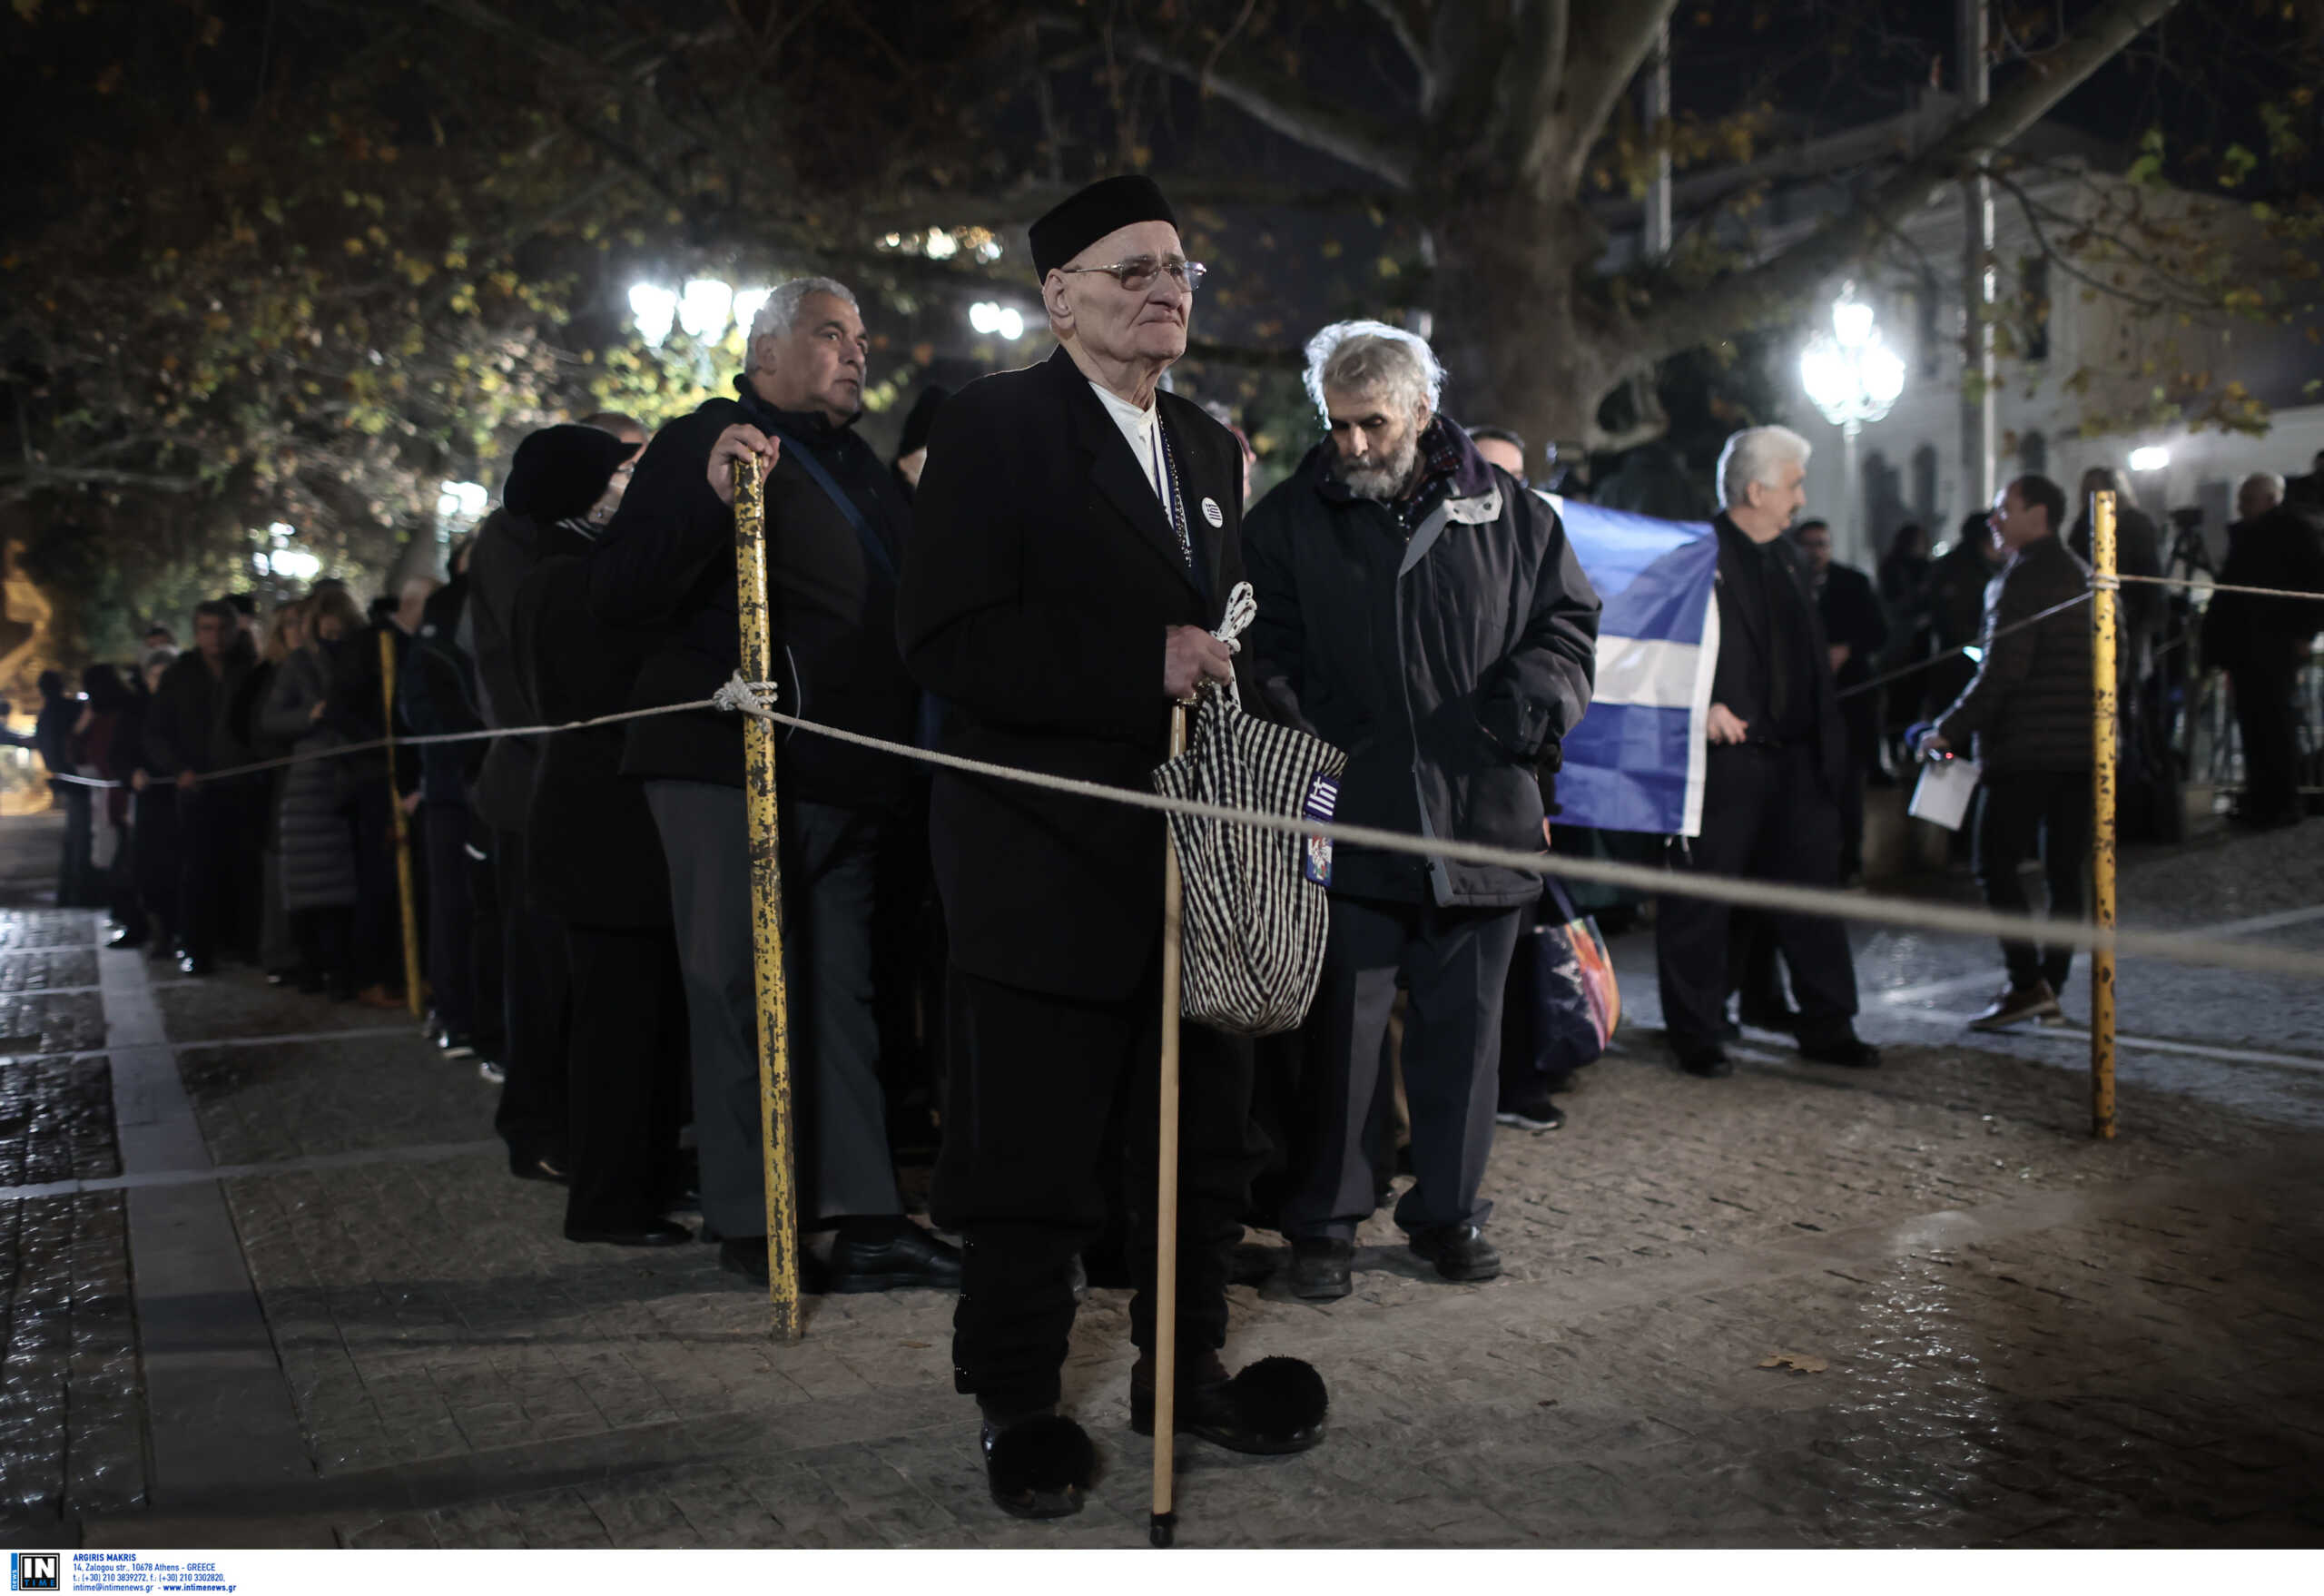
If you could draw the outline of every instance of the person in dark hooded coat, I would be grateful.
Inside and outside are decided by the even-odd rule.
[[[540,753],[537,737],[495,738],[469,800],[490,831],[503,935],[504,1084],[495,1127],[508,1148],[510,1170],[519,1177],[563,1182],[567,1178],[569,967],[562,927],[533,901],[525,835]],[[525,687],[512,640],[516,596],[526,576],[547,558],[588,549],[592,513],[626,476],[637,443],[595,427],[567,424],[532,433],[519,444],[504,486],[502,507],[481,526],[468,562],[468,596],[459,627],[476,667],[485,723],[495,728],[543,724]]]

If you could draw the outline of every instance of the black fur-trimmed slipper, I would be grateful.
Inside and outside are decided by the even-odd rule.
[[[990,1493],[995,1502],[1012,1516],[1031,1519],[1057,1519],[1078,1512],[1097,1474],[1096,1453],[1088,1435],[1078,1423],[1062,1415],[1046,1413],[998,1427],[988,1421],[980,1435]]]
[[[1329,1399],[1324,1381],[1312,1365],[1297,1358],[1277,1355],[1262,1359],[1224,1381],[1179,1392],[1174,1428],[1233,1451],[1253,1455],[1280,1455],[1306,1451],[1322,1440]],[[1153,1392],[1133,1384],[1131,1426],[1137,1434],[1153,1435],[1155,1426]]]

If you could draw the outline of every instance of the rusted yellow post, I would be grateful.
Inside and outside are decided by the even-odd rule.
[[[397,666],[394,635],[383,626],[379,634],[387,745],[387,773],[399,900],[404,967],[409,1012],[415,1017],[424,1017],[426,994],[422,974],[409,819],[397,787],[395,739]]]
[[[2116,674],[2118,607],[2115,497],[2112,492],[2098,492],[2091,499],[2093,591],[2093,921],[2099,927],[2112,930],[2116,919],[2117,681]],[[2102,948],[2091,955],[2091,1073],[2093,1137],[2106,1140],[2114,1138],[2115,955]]]
[[[786,973],[783,958],[774,726],[753,715],[744,721],[745,784],[748,821],[772,1335],[780,1342],[797,1342],[803,1335],[797,1248],[800,1230],[795,1193]],[[773,680],[764,543],[763,480],[756,461],[743,460],[734,466],[734,515],[740,623],[740,665],[743,679],[755,683]]]
[[[1166,827],[1166,868],[1162,954],[1157,1167],[1154,1438],[1150,1540],[1157,1548],[1171,1545],[1175,1525],[1173,1466],[1174,1463],[1177,1273],[1177,1221],[1178,1204],[1182,875],[1175,844]],[[1174,759],[1185,752],[1187,737],[1186,707],[1173,705],[1169,753]]]

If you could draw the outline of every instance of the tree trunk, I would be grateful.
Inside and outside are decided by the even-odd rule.
[[[1429,219],[1434,251],[1432,344],[1449,372],[1443,407],[1464,424],[1508,427],[1526,439],[1529,470],[1541,470],[1553,448],[1573,458],[1596,441],[1598,406],[1626,373],[1591,310],[1575,291],[1581,274],[1593,264],[1603,235],[1581,208],[1505,189],[1462,193]]]

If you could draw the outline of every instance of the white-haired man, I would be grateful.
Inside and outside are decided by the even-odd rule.
[[[1818,886],[1837,885],[1839,853],[1838,793],[1848,773],[1846,733],[1823,626],[1791,541],[1782,536],[1801,506],[1809,445],[1795,432],[1770,425],[1730,436],[1718,460],[1718,478],[1726,507],[1717,518],[1719,648],[1713,685],[1700,835],[1681,844],[1679,871]],[[1669,1040],[1683,1069],[1713,1079],[1733,1072],[1722,1046],[1730,908],[1712,900],[1673,894],[1660,900],[1655,920],[1659,981]],[[1849,943],[1837,920],[1771,912],[1767,919],[1796,989],[1798,1050],[1812,1060],[1857,1067],[1877,1063],[1877,1053],[1853,1033],[1857,996]]]
[[[739,662],[739,609],[731,507],[733,463],[753,457],[766,462],[767,572],[782,702],[821,723],[909,743],[920,700],[894,645],[894,593],[911,517],[883,462],[855,432],[871,347],[853,294],[838,281],[809,277],[778,286],[754,317],[735,399],[714,399],[655,435],[612,522],[591,553],[590,607],[601,623],[662,631],[639,672],[633,708],[705,699],[732,676]],[[908,793],[908,764],[812,734],[788,740],[780,765],[786,951],[793,962],[793,1024],[803,1060],[796,1108],[801,1209],[811,1227],[836,1227],[828,1271],[832,1291],[958,1286],[958,1253],[903,1217],[887,1138],[872,986],[872,917],[879,859]],[[666,857],[688,1013],[704,1221],[723,1237],[721,1266],[763,1285],[766,1253],[742,726],[736,716],[704,711],[631,722],[622,773],[643,780]]]
[[[2244,754],[2245,783],[2233,821],[2243,830],[2267,830],[2295,824],[2303,817],[2297,772],[2299,711],[2295,698],[2299,672],[2317,632],[2324,627],[2324,603],[2220,592],[2203,616],[2202,642],[2206,662],[2229,673]],[[2247,477],[2238,488],[2238,519],[2228,530],[2228,553],[2219,576],[2222,584],[2324,594],[2324,547],[2317,508],[2287,501],[2284,478],[2264,471]]]
[[[1348,753],[1334,818],[1409,834],[1534,851],[1548,842],[1540,781],[1591,698],[1599,602],[1550,503],[1482,458],[1463,429],[1437,416],[1442,370],[1423,340],[1377,322],[1328,326],[1308,344],[1307,386],[1330,434],[1250,515],[1245,553],[1257,597],[1250,666],[1275,710]],[[1413,1249],[1451,1281],[1492,1278],[1501,1263],[1482,1228],[1492,1207],[1479,1196],[1497,1108],[1502,995],[1523,909],[1542,891],[1537,872],[1345,847],[1332,861],[1330,926],[1322,985],[1315,1007],[1282,1229],[1293,1243],[1293,1290],[1319,1300],[1348,1294],[1354,1231],[1376,1207],[1375,1165],[1387,1128],[1382,1045],[1400,979],[1412,994],[1401,1055],[1412,1118],[1414,1182],[1395,1208]]]
[[[1057,351],[1046,363],[970,383],[936,415],[899,610],[898,631],[915,677],[947,703],[946,750],[993,763],[1146,792],[1169,749],[1170,703],[1233,671],[1230,649],[1211,632],[1241,575],[1241,452],[1228,429],[1158,383],[1184,351],[1201,264],[1187,260],[1169,202],[1151,179],[1128,174],[1088,185],[1032,223],[1029,241]],[[1156,1190],[1165,830],[1159,817],[1118,804],[943,771],[931,789],[931,851],[949,932],[950,1064],[933,1214],[963,1237],[966,1269],[952,1342],[956,1387],[978,1399],[990,1493],[1009,1513],[1048,1518],[1078,1512],[1094,1478],[1094,1450],[1078,1423],[1056,1411],[1075,1312],[1074,1262],[1123,1203],[1132,1276],[1130,1423],[1149,1434],[1155,1421]],[[1177,1428],[1236,1451],[1286,1454],[1320,1440],[1326,1396],[1312,1367],[1278,1355],[1229,1375],[1224,1364],[1229,1268],[1256,1158],[1249,1132],[1252,1066],[1248,1042],[1192,1024],[1181,1028]]]

